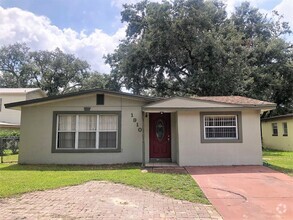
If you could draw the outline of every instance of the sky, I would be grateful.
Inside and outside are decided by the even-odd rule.
[[[121,15],[122,5],[126,3],[135,3],[140,0],[45,0],[0,0],[0,46],[11,44],[18,42],[24,42],[33,50],[53,50],[58,47],[65,52],[73,54],[78,57],[85,60],[90,64],[92,69],[104,73],[110,73],[110,67],[104,63],[103,56],[113,52],[125,35],[126,24],[121,24]],[[285,20],[289,22],[293,31],[293,0],[247,0],[254,6],[260,9],[261,12],[266,13],[276,10],[283,15]],[[234,7],[240,4],[243,0],[225,0],[229,14],[233,11]],[[151,0],[154,1],[162,1],[160,0]]]

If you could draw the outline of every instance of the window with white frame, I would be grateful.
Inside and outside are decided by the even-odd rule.
[[[56,149],[117,149],[118,145],[118,114],[58,114],[57,117],[56,142]]]
[[[238,139],[238,132],[237,115],[204,115],[203,119],[204,125],[204,139],[208,139],[206,140],[213,139]]]
[[[278,127],[277,123],[272,123],[272,136],[278,136]]]
[[[282,125],[283,123],[283,136],[288,136],[288,129],[287,122],[283,122]]]

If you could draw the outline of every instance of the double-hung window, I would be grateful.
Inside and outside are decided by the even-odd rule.
[[[282,125],[283,123],[283,136],[288,136],[288,129],[287,122],[283,122]]]
[[[78,151],[89,150],[97,150],[95,151],[104,150],[118,150],[119,144],[119,117],[120,117],[118,113],[95,113],[85,114],[87,113],[68,114],[65,112],[60,113],[55,113],[54,120],[56,120],[56,137],[55,141],[54,152],[57,152],[59,150],[74,150]]]
[[[201,113],[201,122],[202,142],[240,142],[241,140],[241,135],[240,131],[241,127],[240,121],[241,114],[239,113],[224,114],[220,113]]]
[[[278,124],[276,123],[272,123],[272,136],[278,136]]]

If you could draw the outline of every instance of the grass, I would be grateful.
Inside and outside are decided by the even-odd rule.
[[[92,180],[101,181],[107,181],[124,184],[156,192],[178,199],[205,204],[210,204],[201,190],[192,178],[186,174],[169,174],[147,173],[142,173],[139,165],[131,164],[126,165],[100,166],[73,166],[51,165],[20,165],[13,163],[0,164],[0,198],[38,190],[43,190],[79,184]],[[293,152],[287,152],[272,150],[263,150],[263,157],[264,165],[289,175],[293,177]],[[4,156],[4,161],[17,161],[18,155],[10,155]]]
[[[293,152],[278,151],[276,150],[266,149],[264,150],[263,151],[263,161],[264,165],[276,170],[287,174],[291,176],[293,176]]]
[[[18,160],[18,154],[12,154],[11,150],[6,150],[4,151],[5,155],[3,157],[3,162],[6,163],[17,162]]]
[[[198,203],[209,204],[209,202],[206,198],[201,190],[190,176],[186,174],[169,174],[147,173],[141,172],[140,166],[135,164],[106,166],[80,166],[46,165],[29,165],[7,164],[0,164],[0,197],[5,197],[38,190],[54,189],[55,188],[73,185],[81,184],[85,182],[93,180],[102,181],[107,181],[124,184],[160,193],[174,198]]]

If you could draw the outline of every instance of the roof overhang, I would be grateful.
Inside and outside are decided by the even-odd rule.
[[[17,102],[5,104],[5,108],[7,108],[19,110],[21,107],[26,106],[31,106],[45,104],[59,101],[63,101],[65,99],[73,99],[77,97],[82,96],[91,95],[95,93],[100,94],[107,94],[115,96],[123,96],[127,98],[139,100],[143,100],[147,102],[151,102],[156,101],[161,99],[162,98],[144,96],[136,95],[129,93],[122,92],[116,91],[112,91],[104,89],[90,89],[92,90],[87,90],[76,92],[59,95],[46,97]]]
[[[183,97],[172,97],[166,99],[160,100],[143,106],[143,111],[146,112],[166,112],[187,111],[196,110],[207,111],[211,111],[217,109],[217,111],[220,110],[235,110],[252,109],[259,110],[262,112],[271,110],[276,108],[276,104],[273,103],[271,104],[254,105],[248,104],[235,104],[225,103],[207,100],[201,100]]]
[[[7,122],[0,122],[0,128],[20,128],[20,125],[19,124],[15,124]]]
[[[289,114],[283,115],[274,116],[267,118],[260,119],[264,122],[269,121],[273,121],[285,119],[293,119],[293,113]]]

